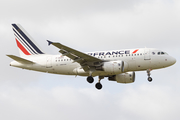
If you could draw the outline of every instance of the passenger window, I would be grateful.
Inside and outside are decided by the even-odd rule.
[[[153,55],[155,55],[155,52],[152,52]]]

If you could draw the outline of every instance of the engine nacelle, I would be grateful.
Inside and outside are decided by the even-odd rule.
[[[122,73],[114,76],[112,77],[107,78],[111,81],[117,81],[119,83],[133,83],[135,80],[135,72],[125,72],[127,73]]]
[[[124,72],[124,62],[122,61],[112,61],[108,62],[104,62],[102,67],[101,68],[102,70],[108,73],[117,74]]]

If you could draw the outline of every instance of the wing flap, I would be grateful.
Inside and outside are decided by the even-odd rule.
[[[20,63],[25,64],[33,64],[34,62],[27,60],[23,58],[18,57],[13,55],[7,55],[7,56]]]

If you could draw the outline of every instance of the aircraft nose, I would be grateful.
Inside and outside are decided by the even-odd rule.
[[[176,63],[176,59],[172,57],[171,56],[170,63],[171,61],[171,65],[175,64]]]

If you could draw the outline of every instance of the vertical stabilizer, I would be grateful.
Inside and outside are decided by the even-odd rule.
[[[12,24],[12,26],[15,37],[16,42],[20,52],[20,56],[22,57],[26,57],[30,55],[34,55],[43,54],[45,53],[43,52],[42,51],[30,36],[19,24]]]

